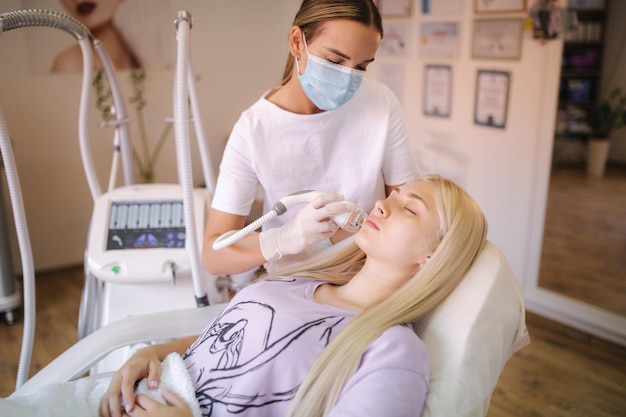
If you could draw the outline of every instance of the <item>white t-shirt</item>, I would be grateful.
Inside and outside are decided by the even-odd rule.
[[[347,326],[356,313],[316,302],[312,295],[321,282],[303,279],[284,281],[263,281],[246,287],[237,294],[221,314],[190,347],[183,357],[196,391],[196,397],[205,416],[271,417],[284,415],[300,384],[315,360],[330,341]],[[398,325],[385,330],[364,352],[359,366],[354,375],[349,379],[329,417],[366,416],[380,417],[421,416],[428,388],[429,374],[428,356],[425,346],[409,325]]]
[[[368,212],[373,208],[375,201],[385,197],[385,185],[402,184],[414,178],[418,172],[407,137],[402,111],[397,99],[388,87],[374,80],[364,79],[354,97],[336,110],[304,115],[283,110],[263,97],[243,113],[233,129],[224,152],[212,205],[216,210],[239,215],[249,215],[259,182],[264,190],[264,212],[268,212],[276,202],[290,193],[305,190],[315,190],[325,192],[339,192]],[[277,227],[287,222],[298,210],[292,210],[266,224],[264,228]]]

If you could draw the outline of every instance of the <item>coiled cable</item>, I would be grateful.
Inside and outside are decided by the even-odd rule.
[[[78,40],[92,37],[88,28],[80,21],[70,16],[60,12],[50,10],[36,9],[29,9],[27,10],[20,10],[8,12],[0,14],[0,33],[10,30],[26,27],[42,26],[51,27],[63,30],[70,33]]]
[[[189,66],[189,36],[191,24],[191,14],[186,11],[179,11],[175,21],[177,45],[176,70],[174,88],[174,114],[175,140],[179,179],[183,195],[183,206],[186,229],[186,248],[189,255],[196,301],[198,307],[209,305],[208,297],[202,283],[203,271],[200,259],[197,233],[195,227],[195,214],[193,201],[193,178],[192,180],[189,122],[189,101],[188,79],[190,75]]]

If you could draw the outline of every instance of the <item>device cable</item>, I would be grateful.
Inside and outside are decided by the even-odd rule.
[[[266,213],[258,219],[239,230],[228,231],[220,236],[214,241],[212,246],[214,250],[221,250],[233,244],[242,238],[252,233],[266,223],[277,217],[282,215],[295,206],[310,202],[315,197],[321,193],[317,191],[308,190],[304,190],[287,195],[282,198]],[[339,227],[352,233],[356,232],[361,226],[367,217],[367,213],[363,210],[353,203],[352,211],[330,217]]]
[[[34,266],[32,252],[20,183],[13,152],[2,109],[0,107],[0,152],[2,156],[12,207],[21,260],[23,280],[24,320],[22,343],[16,383],[16,390],[25,383],[28,378],[31,360],[34,335],[36,310],[35,301]]]
[[[189,95],[193,116],[193,120],[199,148],[199,151],[205,184],[210,196],[213,197],[215,189],[216,181],[212,163],[209,157],[209,153],[207,147],[208,142],[204,135],[204,129],[200,115],[201,115],[199,107],[194,75],[193,77],[192,64],[190,60],[188,68],[189,68],[188,80]]]
[[[14,218],[22,262],[23,278],[24,320],[24,326],[21,352],[16,383],[16,389],[20,387],[28,378],[32,353],[35,323],[35,296],[34,271],[30,241],[17,170],[7,131],[4,127],[4,116],[2,116],[2,156],[4,161],[14,214]],[[83,51],[83,62],[88,74],[83,74],[83,90],[81,96],[81,104],[79,114],[79,138],[83,139],[87,132],[86,119],[92,73],[87,70],[93,67],[93,58],[91,48],[85,48],[89,43],[90,32],[80,21],[62,13],[53,11],[36,9],[9,12],[0,14],[0,33],[17,28],[36,26],[46,26],[61,29],[73,35],[79,42]],[[98,190],[94,189],[90,182],[90,189],[93,197]],[[86,151],[82,151],[84,165]],[[89,178],[90,173],[85,166]]]
[[[114,157],[121,154],[123,176],[125,185],[129,185],[134,184],[134,174],[132,154],[128,124],[131,119],[127,116],[126,109],[114,68],[112,63],[104,47],[100,41],[95,38],[93,45],[102,63],[105,74],[108,81],[113,103],[112,114],[116,117],[113,123],[115,127]],[[113,165],[111,176],[115,177],[117,170],[116,165]]]
[[[174,117],[175,139],[179,179],[182,187],[184,216],[186,228],[185,246],[190,258],[190,263],[195,293],[196,303],[199,307],[209,305],[208,298],[202,282],[203,268],[200,261],[198,239],[195,226],[195,215],[193,193],[193,187],[189,133],[188,77],[189,73],[189,34],[191,26],[191,14],[186,11],[179,11],[175,20],[177,44],[176,69],[174,97]]]
[[[88,28],[80,21],[64,13],[40,9],[30,9],[0,13],[0,33],[19,28],[39,26],[56,28],[66,31],[76,38],[81,48],[83,59],[83,76],[80,100],[78,131],[81,156],[90,191],[94,201],[101,195],[101,191],[91,156],[88,139],[88,127],[87,122],[94,63],[90,40],[94,38]],[[18,177],[8,133],[4,125],[4,118],[2,114],[2,153],[13,207],[15,226],[17,231],[23,274],[24,322],[24,334],[16,384],[17,389],[28,379],[34,334],[35,318],[35,298],[34,271],[31,247]],[[100,57],[104,67],[109,69],[107,75],[112,91],[119,91],[108,57],[102,48]],[[124,115],[120,94],[113,94],[118,118]]]
[[[237,241],[253,232],[266,223],[277,217],[282,215],[288,211],[292,207],[311,201],[320,192],[309,190],[303,190],[288,195],[282,198],[273,205],[272,209],[267,212],[258,219],[239,230],[228,231],[220,236],[214,241],[212,246],[214,250],[221,250],[233,244]]]

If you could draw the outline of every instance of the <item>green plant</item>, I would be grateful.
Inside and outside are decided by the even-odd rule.
[[[133,158],[139,174],[141,182],[146,183],[150,183],[154,181],[154,167],[161,150],[172,129],[172,123],[166,123],[153,149],[150,149],[145,123],[143,111],[147,104],[144,94],[145,92],[145,86],[146,74],[144,70],[131,70],[130,75],[133,91],[133,95],[129,100],[135,112],[139,133],[140,153],[133,144],[132,150],[133,154]],[[95,76],[92,84],[96,93],[96,107],[100,112],[105,122],[112,119],[112,99],[110,90],[107,84],[102,71],[98,71]]]
[[[614,88],[609,94],[607,98],[598,103],[592,110],[590,120],[590,124],[594,137],[601,138],[609,138],[613,131],[626,125],[626,97],[621,88]]]

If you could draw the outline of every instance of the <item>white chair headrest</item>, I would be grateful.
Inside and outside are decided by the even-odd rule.
[[[427,347],[431,368],[430,387],[423,416],[485,416],[499,376],[506,362],[514,352],[530,342],[525,323],[525,310],[522,296],[518,283],[503,254],[493,243],[488,242],[483,250],[459,285],[442,304],[426,317],[414,323],[415,330]]]

